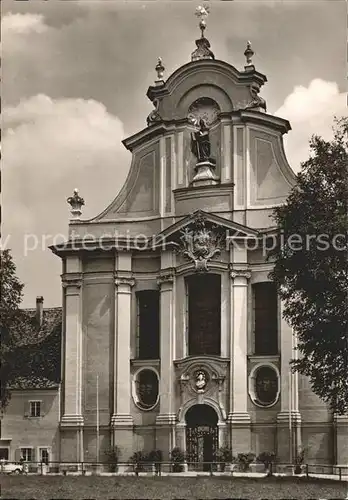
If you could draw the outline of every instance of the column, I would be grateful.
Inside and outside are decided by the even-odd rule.
[[[301,448],[301,417],[298,406],[298,373],[291,374],[290,369],[290,361],[297,356],[296,345],[296,339],[290,326],[283,317],[284,305],[283,301],[280,301],[280,343],[281,365],[280,373],[281,377],[280,384],[281,411],[277,414],[277,458],[280,463],[292,462],[294,457],[298,454]]]
[[[174,399],[175,400],[174,370],[173,361],[175,357],[175,337],[174,333],[175,323],[175,278],[172,268],[161,272],[158,282],[160,289],[160,353],[161,359],[160,382],[160,412],[156,419],[156,446],[163,451],[165,461],[169,458],[169,453],[175,445],[175,423],[176,419]]]
[[[232,280],[231,299],[231,325],[232,329],[230,347],[232,370],[231,368],[232,379],[230,383],[230,411],[228,418],[230,426],[232,449],[235,454],[251,451],[251,439],[250,416],[247,410],[248,396],[247,355],[247,327],[248,323],[247,319],[248,289],[248,281],[252,274],[246,270],[232,270],[230,275]]]
[[[221,274],[221,343],[220,349],[221,357],[225,358],[229,358],[229,333],[231,329],[230,326],[230,317],[229,313],[230,301],[230,280],[228,272],[226,272]]]
[[[80,271],[80,258],[72,257],[67,265],[70,272],[62,274],[63,298],[63,324],[64,360],[63,383],[62,394],[63,406],[62,417],[60,422],[61,432],[61,461],[83,461],[83,427],[82,404],[82,299],[81,295],[82,287],[82,274]]]
[[[131,326],[131,309],[132,287],[135,283],[129,272],[123,271],[117,271],[115,277],[115,307],[114,350],[114,391],[113,414],[111,420],[111,426],[113,430],[113,444],[120,447],[122,456],[121,460],[125,460],[132,454],[133,448],[133,418],[130,413],[131,391],[130,368],[130,348]],[[132,256],[127,256],[130,260]]]

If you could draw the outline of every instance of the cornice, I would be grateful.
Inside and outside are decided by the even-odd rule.
[[[74,287],[79,289],[82,285],[82,273],[65,273],[61,275],[62,284],[63,288]]]

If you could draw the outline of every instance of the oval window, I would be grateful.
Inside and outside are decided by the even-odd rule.
[[[146,410],[151,409],[156,405],[158,401],[159,389],[159,383],[157,373],[152,370],[145,369],[140,371],[137,375],[135,382],[136,388],[136,402],[138,406],[142,409]]]
[[[256,403],[262,406],[268,406],[274,404],[277,399],[279,390],[279,384],[277,372],[273,368],[266,366],[259,368],[256,373],[254,381],[255,404]]]

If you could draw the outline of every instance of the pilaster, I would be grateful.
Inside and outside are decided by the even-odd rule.
[[[296,358],[297,354],[296,345],[296,338],[291,327],[283,317],[284,305],[283,301],[280,301],[280,336],[281,368],[280,372],[281,400],[281,410],[277,416],[277,457],[280,462],[292,462],[301,449],[301,415],[299,411],[298,380],[298,373],[291,373],[290,366],[290,361]]]
[[[248,299],[248,282],[252,275],[246,268],[232,269],[230,273],[231,281],[231,332],[230,345],[232,372],[232,379],[230,385],[230,408],[228,417],[228,421],[230,428],[232,449],[234,453],[238,453],[250,451],[251,447],[251,427],[250,416],[247,410],[248,395],[247,378],[247,341],[248,313],[247,309]]]
[[[160,334],[161,338],[160,347],[161,364],[160,373],[160,412],[156,419],[156,446],[165,453],[171,450],[175,445],[175,420],[176,422],[175,407],[174,368],[173,361],[175,357],[175,278],[173,267],[162,268],[157,281],[160,288]],[[172,262],[172,256],[165,252],[162,256],[162,266]]]
[[[117,255],[116,261],[115,284],[114,356],[114,385],[113,414],[111,418],[112,438],[113,444],[119,446],[121,450],[123,460],[129,457],[133,450],[133,418],[130,413],[131,393],[130,366],[131,317],[131,309],[132,291],[135,281],[131,273],[131,254],[126,253]]]
[[[63,382],[63,392],[62,397],[63,401],[62,416],[60,422],[61,432],[61,460],[67,459],[79,461],[83,460],[83,426],[84,422],[82,414],[82,310],[82,281],[81,264],[80,259],[74,256],[65,266],[70,272],[62,274],[63,300],[63,325],[64,359]]]

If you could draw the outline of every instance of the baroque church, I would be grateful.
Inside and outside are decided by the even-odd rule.
[[[51,248],[62,261],[62,380],[60,386],[41,392],[33,387],[14,394],[2,424],[11,458],[18,449],[34,450],[30,458],[40,460],[35,450],[46,448],[51,461],[104,461],[106,450],[118,445],[122,460],[127,460],[135,451],[160,449],[167,461],[173,447],[181,447],[191,462],[210,461],[220,446],[231,446],[234,455],[245,452],[275,452],[279,462],[287,463],[304,448],[306,462],[318,464],[343,464],[348,461],[347,418],[334,416],[313,392],[307,378],[289,372],[289,363],[296,355],[296,338],[282,315],[282,304],[269,277],[273,264],[266,259],[266,249],[275,242],[276,228],[271,216],[273,209],[284,202],[296,180],[284,154],[283,135],[292,130],[287,120],[267,113],[266,102],[259,94],[267,79],[253,64],[253,51],[249,42],[245,51],[246,63],[242,71],[216,58],[205,35],[204,12],[199,25],[201,32],[190,60],[167,77],[161,59],[156,66],[157,78],[146,94],[154,106],[144,129],[122,142],[133,155],[126,183],[115,199],[101,214],[90,220],[82,219],[83,200],[76,190],[68,200],[71,207],[68,242]],[[25,412],[21,406],[49,398],[43,416],[35,416],[35,405]],[[19,429],[25,420],[26,436]]]

